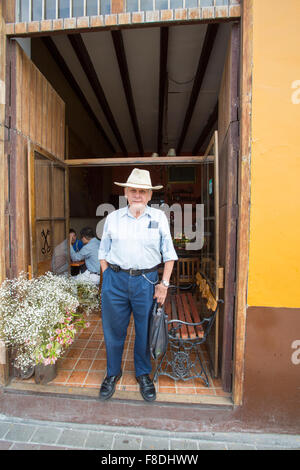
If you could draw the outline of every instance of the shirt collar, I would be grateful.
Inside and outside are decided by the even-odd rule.
[[[131,213],[129,211],[129,207],[128,204],[125,208],[121,209],[122,211],[121,216],[122,218],[125,214],[126,215],[130,217],[133,217]],[[147,215],[150,217],[151,217],[151,209],[147,204],[143,213],[142,216]]]

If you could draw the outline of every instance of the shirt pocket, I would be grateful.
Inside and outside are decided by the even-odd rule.
[[[160,232],[158,227],[154,228],[148,228],[146,234],[144,244],[145,242],[145,247],[158,248],[159,248],[160,244]]]

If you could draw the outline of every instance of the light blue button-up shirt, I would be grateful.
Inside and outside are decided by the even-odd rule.
[[[142,214],[137,219],[131,214],[127,205],[127,207],[114,211],[108,215],[104,226],[103,233],[99,250],[99,260],[104,259],[108,262],[119,266],[123,269],[149,269],[163,262],[171,260],[177,260],[178,258],[173,245],[167,218],[163,211],[147,206]]]
[[[100,274],[100,266],[98,258],[98,254],[100,243],[100,241],[95,237],[82,247],[80,251],[76,253],[71,244],[70,249],[70,254],[71,260],[75,262],[84,260],[87,268],[91,272]]]

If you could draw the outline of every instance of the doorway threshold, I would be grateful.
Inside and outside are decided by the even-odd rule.
[[[8,385],[4,387],[4,391],[10,393],[25,393],[42,395],[43,394],[57,396],[64,396],[87,399],[98,399],[99,393],[99,387],[95,388],[87,388],[72,386],[49,384],[43,385],[16,379],[13,379]],[[213,406],[232,407],[233,403],[231,397],[227,396],[199,395],[165,393],[164,393],[157,392],[157,397],[155,402],[169,404],[183,404],[204,405]],[[135,391],[116,390],[113,397],[110,401],[116,400],[140,402],[145,403],[139,392]]]

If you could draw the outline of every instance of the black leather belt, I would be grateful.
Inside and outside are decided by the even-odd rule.
[[[117,272],[122,271],[127,272],[132,276],[138,276],[146,273],[153,272],[157,270],[159,265],[156,266],[148,269],[136,269],[138,270],[132,269],[124,269],[117,265],[115,265],[108,263],[109,267],[115,272]]]

